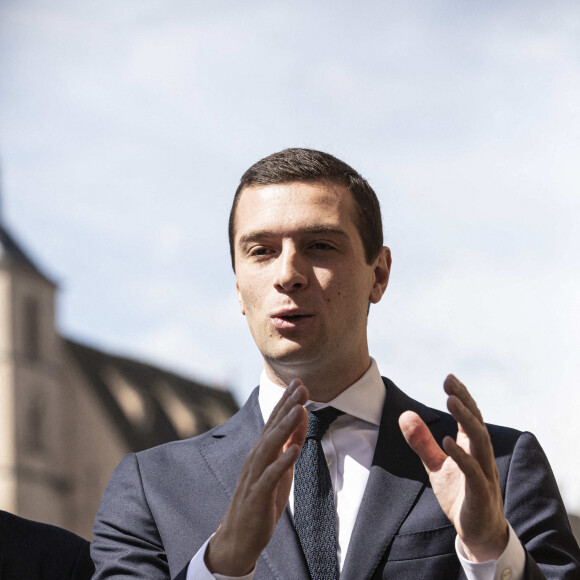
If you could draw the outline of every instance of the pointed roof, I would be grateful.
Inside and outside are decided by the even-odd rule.
[[[30,257],[29,253],[25,251],[8,230],[3,219],[3,193],[1,179],[0,175],[0,268],[20,268],[37,275],[54,286],[56,286],[55,282],[45,275]]]
[[[23,269],[37,275],[55,287],[56,283],[43,273],[30,256],[16,240],[12,234],[8,230],[2,221],[0,221],[0,268],[10,268],[15,267]]]

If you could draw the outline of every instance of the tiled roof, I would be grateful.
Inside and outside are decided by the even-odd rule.
[[[222,423],[239,409],[229,392],[209,387],[146,363],[109,354],[68,339],[64,339],[65,347],[105,408],[131,451],[138,451],[170,441],[188,437],[201,433]]]

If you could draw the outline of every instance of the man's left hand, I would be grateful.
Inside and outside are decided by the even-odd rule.
[[[499,483],[499,476],[488,431],[478,408],[465,386],[450,374],[444,382],[444,389],[448,396],[447,407],[458,423],[458,432],[456,440],[448,436],[443,439],[443,449],[438,445],[428,428],[416,413],[408,410],[399,417],[399,424],[403,434],[408,443],[421,459],[429,476],[434,493],[441,507],[454,526],[464,546],[469,559],[476,562],[498,559],[507,545],[509,535],[507,522],[505,518]]]

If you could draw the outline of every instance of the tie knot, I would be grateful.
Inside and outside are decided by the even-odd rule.
[[[326,407],[318,411],[312,412],[308,412],[309,419],[308,424],[307,439],[314,439],[320,441],[330,425],[336,418],[345,413],[332,407]]]

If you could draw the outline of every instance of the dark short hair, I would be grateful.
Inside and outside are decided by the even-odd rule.
[[[235,271],[235,216],[238,203],[244,189],[253,186],[262,186],[295,182],[312,183],[326,182],[344,186],[351,192],[357,207],[355,222],[363,244],[367,263],[371,264],[377,256],[383,244],[383,235],[380,205],[375,193],[366,180],[350,166],[332,155],[316,150],[301,148],[290,148],[265,157],[250,167],[243,175],[234,197],[229,219],[229,240],[232,265]]]

